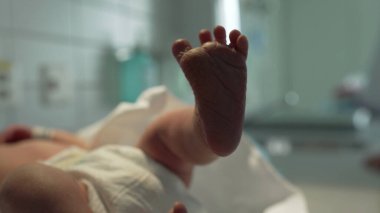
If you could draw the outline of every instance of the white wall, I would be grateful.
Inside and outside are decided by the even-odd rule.
[[[247,109],[248,114],[257,110],[280,102],[288,91],[296,91],[300,97],[299,106],[306,108],[324,108],[333,97],[334,89],[345,76],[351,73],[364,72],[370,65],[375,44],[379,40],[380,20],[380,0],[330,0],[326,1],[314,0],[267,0],[263,1],[241,0],[242,28],[249,38],[251,43],[248,65],[249,71]]]
[[[283,21],[285,35],[282,41],[285,47],[283,54],[287,63],[284,72],[289,74],[288,80],[289,89],[298,92],[301,98],[300,106],[310,108],[321,107],[322,103],[332,97],[334,89],[342,78],[348,74],[364,70],[368,67],[370,60],[370,54],[373,50],[373,46],[377,38],[380,18],[379,14],[380,2],[375,0],[331,0],[327,1],[309,0],[289,0],[285,2],[286,17]]]
[[[279,0],[263,1],[241,0],[242,28],[243,32],[247,35],[250,42],[250,49],[247,63],[248,69],[247,105],[246,112],[247,117],[259,110],[280,103],[288,87],[287,82],[288,74],[284,71],[286,66],[286,59],[283,54],[284,35],[285,33],[284,20],[286,13],[287,2]]]
[[[152,45],[156,58],[160,61],[161,75],[161,82],[167,86],[175,95],[180,96],[183,100],[191,102],[193,98],[192,93],[187,81],[171,53],[171,46],[174,41],[179,38],[184,38],[189,40],[194,47],[199,45],[198,32],[202,29],[212,29],[215,25],[215,12],[214,8],[215,0],[161,0],[152,2],[154,21],[153,19],[152,27],[154,37],[152,40]]]
[[[13,67],[10,73],[12,85],[11,100],[0,99],[0,128],[9,123],[17,122],[58,127],[73,130],[97,119],[113,108],[116,102],[111,91],[116,89],[110,86],[113,80],[109,76],[116,72],[115,60],[112,55],[115,48],[128,46],[132,47],[139,42],[149,47],[150,43],[151,18],[152,12],[150,0],[141,0],[137,1],[129,0],[0,0],[0,59],[6,60],[12,63]],[[40,77],[42,66],[59,67],[63,77],[58,81],[64,84],[64,98],[55,103],[45,103],[41,100]]]

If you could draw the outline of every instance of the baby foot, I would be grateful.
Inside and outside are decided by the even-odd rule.
[[[199,33],[200,47],[192,48],[189,42],[182,39],[177,41],[173,44],[172,51],[182,69],[194,92],[196,105],[195,109],[195,113],[203,132],[203,136],[206,140],[208,145],[214,153],[221,156],[225,156],[233,152],[239,143],[242,131],[245,107],[246,82],[247,74],[245,60],[246,62],[248,47],[248,39],[237,30],[230,31],[229,37],[231,42],[228,46],[226,43],[226,33],[223,27],[219,26],[214,29],[214,33],[215,40],[212,40],[212,34],[207,30],[203,30]]]

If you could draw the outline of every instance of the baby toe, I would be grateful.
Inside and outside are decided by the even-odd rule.
[[[191,45],[187,40],[183,39],[179,39],[174,42],[172,46],[172,52],[174,56],[178,62],[180,61],[184,53],[192,49]]]
[[[214,36],[216,41],[222,44],[226,45],[226,33],[225,28],[221,26],[217,26],[216,28],[215,26],[214,32]]]
[[[199,34],[199,39],[202,46],[205,43],[212,41],[212,36],[209,30],[205,29],[204,29],[202,30],[201,30]]]

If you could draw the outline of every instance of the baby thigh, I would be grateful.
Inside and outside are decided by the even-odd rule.
[[[45,160],[56,154],[66,148],[67,146],[49,141],[39,140],[32,140],[28,141],[24,141],[24,142],[11,145],[0,145],[0,185],[6,176],[15,169],[25,164],[36,162],[41,160]]]

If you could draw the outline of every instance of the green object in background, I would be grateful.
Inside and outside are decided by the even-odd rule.
[[[155,62],[150,55],[139,48],[136,48],[127,59],[121,62],[120,69],[120,95],[121,101],[135,102],[139,95],[147,88],[158,84],[158,70]]]

